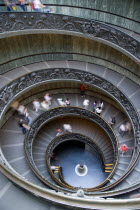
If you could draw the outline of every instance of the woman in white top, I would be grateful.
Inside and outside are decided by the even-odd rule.
[[[45,94],[44,98],[46,102],[47,102],[50,107],[51,104],[51,99],[53,99],[49,96],[48,92],[47,94]]]
[[[89,105],[89,101],[90,100],[86,99],[83,101],[83,105],[85,109],[87,109]]]
[[[95,110],[98,115],[100,115],[102,111],[101,107],[97,107]]]
[[[40,103],[38,99],[36,99],[31,103],[33,103],[33,107],[36,113],[37,112],[41,109],[41,107]]]
[[[41,3],[40,0],[35,0],[33,1],[34,7],[34,11],[41,12],[41,9],[47,7]]]
[[[62,98],[59,98],[57,99],[60,106],[66,106],[66,104],[63,100]]]
[[[72,128],[70,124],[65,124],[63,125],[64,131],[65,132],[72,132]]]
[[[49,105],[45,100],[41,102],[41,105],[44,110],[48,110],[49,109]]]

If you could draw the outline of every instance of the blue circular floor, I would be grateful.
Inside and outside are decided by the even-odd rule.
[[[55,152],[56,157],[54,158],[57,160],[52,161],[52,164],[61,166],[62,168],[63,177],[67,183],[73,186],[77,187],[88,188],[95,187],[100,184],[107,178],[108,174],[102,171],[102,167],[100,162],[97,157],[96,152],[95,154],[94,150],[86,151],[83,145],[79,144],[79,146],[77,143],[72,145],[68,144],[64,145],[66,144],[59,145],[59,148]],[[75,170],[76,165],[80,163],[80,162],[82,159],[85,163],[88,169],[88,173],[84,176],[80,176],[76,175]]]

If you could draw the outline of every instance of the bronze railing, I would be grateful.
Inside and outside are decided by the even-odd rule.
[[[65,15],[55,14],[38,13],[26,12],[22,13],[20,12],[12,13],[6,12],[2,12],[0,15],[1,25],[0,29],[0,33],[13,32],[19,31],[23,34],[24,30],[25,30],[27,34],[27,30],[37,30],[37,29],[41,31],[42,29],[49,30],[54,30],[62,33],[64,30],[64,33],[69,32],[71,35],[73,31],[74,32],[73,34],[77,33],[75,34],[83,35],[89,38],[96,38],[100,40],[111,44],[112,46],[121,48],[124,52],[131,56],[139,62],[140,56],[140,45],[139,41],[130,36],[123,32],[115,28],[108,25],[95,20],[91,20],[82,18],[74,17]]]

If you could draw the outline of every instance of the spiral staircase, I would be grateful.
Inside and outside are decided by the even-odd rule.
[[[0,15],[0,86],[0,113],[1,117],[0,148],[0,209],[4,210],[31,209],[46,209],[50,210],[77,209],[140,209],[139,189],[140,185],[140,161],[139,154],[140,128],[139,124],[140,106],[140,95],[139,62],[140,54],[139,9],[140,5],[139,1],[132,1],[126,0],[121,3],[113,0],[111,8],[108,1],[57,1],[51,0],[48,5],[53,9],[51,14],[30,12],[22,12],[17,2],[17,12],[6,12],[6,8],[1,0]],[[55,175],[50,167],[52,153],[55,147],[70,138],[81,141],[95,147],[101,161],[106,178],[103,182],[96,186],[80,189],[67,183],[63,174],[63,166]],[[33,121],[30,129],[24,137],[20,128],[17,123],[19,116],[10,106],[15,100],[26,106]],[[52,96],[52,102],[48,111],[34,112],[32,102],[37,97],[41,102],[46,92]],[[119,133],[119,126],[129,120],[132,125],[132,131],[121,137]],[[104,108],[100,117],[93,111],[93,103],[96,99],[104,101]],[[55,128],[60,127],[62,131],[64,123],[69,123],[72,127],[72,134],[63,132],[60,136],[56,136]],[[83,99],[80,94],[80,86],[83,82],[86,86],[85,98],[89,100],[89,106],[86,110],[83,106]],[[71,105],[67,107],[60,106],[57,98],[70,99]],[[126,154],[122,155],[117,148],[124,143],[129,147]],[[116,123],[112,128],[108,122],[112,116],[116,116]]]

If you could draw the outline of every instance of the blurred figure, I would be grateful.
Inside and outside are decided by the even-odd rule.
[[[20,128],[21,126],[22,130],[22,133],[25,134],[27,133],[25,132],[31,128],[27,125],[25,123],[23,119],[19,119],[19,120],[18,124]]]
[[[26,1],[24,0],[18,0],[18,2],[23,11],[27,11],[26,6]]]
[[[116,121],[116,119],[117,118],[114,117],[110,118],[109,125],[110,123],[110,127],[111,126],[115,125]]]
[[[83,84],[82,83],[80,87],[81,93],[81,97],[84,97],[85,95],[85,90],[86,86]]]
[[[25,107],[23,105],[19,105],[19,107],[17,109],[19,115],[24,115],[24,113]]]
[[[129,135],[132,129],[132,126],[130,122],[128,122],[130,121],[126,122],[126,129],[129,133]]]
[[[124,144],[120,146],[119,149],[121,151],[122,155],[128,151],[128,146],[125,144]]]
[[[27,124],[29,127],[32,122],[32,119],[29,115],[29,113],[27,109],[25,107],[24,114],[24,119],[26,123],[27,121]]]
[[[7,7],[7,11],[16,11],[16,5],[14,1],[12,0],[3,0],[5,4]]]
[[[48,104],[45,100],[41,102],[41,105],[44,110],[48,110],[49,109],[49,105]]]
[[[103,101],[102,101],[98,102],[98,103],[97,107],[101,107],[102,111],[103,110],[104,105]]]
[[[57,99],[60,106],[66,106],[66,104],[63,100],[62,98],[59,98]]]
[[[52,99],[47,92],[44,97],[45,101],[47,102],[49,106],[51,105],[51,101]]]
[[[37,111],[41,110],[41,105],[38,99],[34,99],[33,103],[32,101],[33,105],[33,109],[36,111],[34,112],[39,112]]]
[[[65,124],[63,125],[64,131],[65,132],[72,132],[72,128],[70,124]]]
[[[99,115],[101,115],[102,111],[101,107],[97,107],[95,110],[95,112]]]
[[[124,124],[120,125],[119,132],[121,136],[122,138],[127,130],[126,126],[127,125]]]
[[[93,106],[93,112],[95,112],[97,107],[97,101],[94,101]]]
[[[62,135],[61,134],[61,130],[62,129],[58,128],[56,130],[56,136]]]
[[[126,123],[121,125],[119,129],[119,132],[122,137],[123,137],[126,132],[128,131],[129,133],[130,134],[132,127],[130,122],[126,122]]]
[[[66,106],[70,106],[70,99],[68,97],[65,102]]]
[[[32,9],[34,9],[34,11],[39,12],[43,11],[42,10],[42,8],[46,8],[46,6],[41,3],[40,0],[33,0],[32,5]]]
[[[83,105],[85,109],[88,109],[89,105],[89,101],[90,100],[86,99],[83,101]]]

